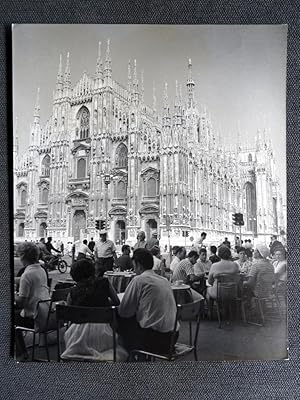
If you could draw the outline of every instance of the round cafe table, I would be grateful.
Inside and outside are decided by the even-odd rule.
[[[126,288],[131,281],[136,275],[134,272],[118,271],[107,271],[104,273],[104,277],[107,277],[112,285],[115,289],[117,293],[121,293],[125,291]]]
[[[184,284],[179,284],[181,285],[172,284],[171,287],[173,291],[174,297],[177,305],[178,304],[186,304],[192,302],[193,302],[193,298],[190,285]]]

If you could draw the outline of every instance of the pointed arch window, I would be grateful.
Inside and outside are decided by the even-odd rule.
[[[251,152],[248,156],[248,162],[252,162],[253,161]]]
[[[83,107],[79,110],[77,118],[79,121],[79,138],[81,139],[85,139],[89,137],[90,129],[90,114],[89,110],[85,107]]]
[[[26,204],[27,193],[26,189],[24,189],[21,191],[20,198],[20,204],[23,208]]]
[[[116,197],[120,199],[122,199],[126,197],[126,185],[124,181],[119,181],[116,188]]]
[[[156,195],[156,180],[153,178],[149,178],[147,182],[147,196],[150,197],[155,197]]]
[[[122,143],[117,147],[115,161],[115,166],[118,168],[127,168],[128,162],[128,150],[125,144]]]
[[[23,222],[19,224],[18,229],[18,236],[20,237],[24,237],[24,224]]]
[[[45,204],[49,202],[48,201],[49,192],[48,188],[43,188],[41,194],[41,203]]]
[[[50,157],[51,156],[47,155],[43,158],[42,163],[42,176],[47,177],[51,176],[50,175]]]
[[[86,176],[86,160],[82,158],[80,158],[77,163],[77,178],[85,178]]]

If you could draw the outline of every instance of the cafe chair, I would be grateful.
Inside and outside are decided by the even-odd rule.
[[[191,303],[185,304],[177,304],[177,312],[171,340],[170,348],[168,354],[159,354],[143,350],[136,349],[131,351],[129,357],[129,361],[133,361],[141,359],[148,361],[155,361],[156,359],[168,361],[174,361],[180,358],[185,356],[189,353],[193,351],[195,360],[197,361],[197,346],[198,336],[200,324],[200,319],[202,303],[205,299],[200,299]],[[178,336],[177,329],[178,322],[189,322],[189,345],[180,343],[175,343]],[[195,321],[196,325],[194,335],[194,339],[193,341],[192,322]]]
[[[275,282],[273,282],[273,274],[266,272],[260,272],[257,279],[261,283],[262,289],[260,294],[252,297],[252,300],[254,307],[252,310],[246,309],[246,319],[248,324],[256,325],[260,326],[264,326],[266,321],[266,317],[275,318],[281,320],[282,316],[279,299],[276,290]],[[255,315],[255,320],[249,319],[249,311],[254,311]],[[257,320],[257,316],[259,316],[259,320]]]
[[[221,321],[221,311],[223,311],[224,317],[229,316],[230,321],[232,318],[232,308],[235,307],[236,303],[238,299],[238,285],[233,276],[228,274],[221,274],[216,278],[218,279],[217,284],[217,298],[215,299],[218,319],[219,328],[223,327],[222,326]]]
[[[50,361],[49,349],[48,344],[48,334],[56,331],[56,326],[55,321],[53,317],[55,312],[55,308],[58,304],[62,302],[66,302],[68,295],[70,291],[70,287],[66,289],[58,289],[53,291],[50,299],[44,300],[39,301],[37,305],[37,317],[35,320],[34,328],[30,328],[19,326],[15,326],[15,331],[19,330],[25,332],[29,332],[33,335],[32,348],[32,356],[31,354],[32,361],[35,361],[35,356],[36,336],[38,333],[39,337],[39,344],[40,342],[40,337],[43,336],[44,338],[47,360]],[[41,324],[39,317],[39,315],[47,313],[46,321]]]
[[[58,346],[57,349],[58,350],[57,357],[58,361],[62,361],[61,354],[60,329],[64,323],[72,324],[97,323],[101,324],[105,323],[109,323],[111,325],[113,334],[113,362],[116,362],[116,328],[117,324],[116,313],[116,306],[102,307],[86,307],[66,305],[57,305],[56,309],[57,339]],[[75,361],[87,361],[78,359]]]

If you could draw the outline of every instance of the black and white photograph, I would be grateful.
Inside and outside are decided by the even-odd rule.
[[[283,25],[75,25],[17,24],[12,27],[13,135],[13,204],[14,310],[13,335],[15,358],[18,362],[44,361],[49,362],[83,361],[98,362],[171,362],[213,360],[288,360],[286,287],[287,283],[286,99],[287,26]]]

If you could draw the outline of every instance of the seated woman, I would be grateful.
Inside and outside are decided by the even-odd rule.
[[[286,253],[284,249],[279,249],[275,251],[273,264],[277,287],[280,291],[285,291],[287,278],[287,268]]]
[[[249,273],[249,277],[248,281],[244,282],[245,291],[243,292],[249,297],[255,296],[258,297],[267,297],[272,293],[275,280],[274,268],[268,258],[270,256],[270,252],[268,248],[265,244],[257,244],[253,255],[254,261]]]
[[[222,260],[213,264],[212,265],[210,271],[209,270],[208,283],[213,286],[207,287],[207,300],[213,300],[217,298],[217,292],[218,276],[225,274],[235,282],[238,282],[238,276],[239,268],[237,264],[231,260],[231,253],[230,249],[226,245],[222,245],[218,251],[218,255]]]
[[[109,361],[113,360],[113,334],[111,326],[106,323],[102,324],[94,323],[87,323],[83,324],[72,324],[65,333],[65,339],[66,349],[61,356],[62,359],[82,359],[100,361]],[[86,259],[81,259],[73,264],[71,270],[72,279],[78,283],[70,292],[68,299],[68,305],[91,307],[106,307],[110,305],[120,305],[119,299],[115,291],[106,278],[95,278],[95,268],[92,262]],[[117,361],[125,361],[127,358],[127,353],[121,346],[117,346]]]

